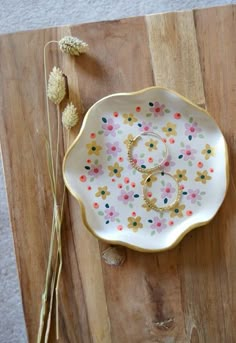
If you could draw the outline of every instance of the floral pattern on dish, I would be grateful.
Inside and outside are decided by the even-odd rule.
[[[215,161],[219,153],[216,142],[208,135],[208,127],[204,124],[204,120],[188,106],[182,111],[172,103],[157,97],[152,97],[145,102],[132,104],[127,103],[122,109],[114,106],[111,111],[104,111],[93,118],[95,123],[89,132],[86,128],[86,138],[82,138],[85,146],[80,148],[88,154],[81,153],[82,159],[79,155],[80,172],[77,177],[77,181],[84,192],[84,196],[90,199],[90,205],[92,209],[91,216],[94,222],[97,220],[101,228],[101,223],[111,230],[115,230],[118,235],[125,233],[132,235],[163,237],[186,220],[198,213],[201,208],[209,203],[209,189],[215,185],[218,167]],[[156,132],[163,140],[168,148],[168,155],[161,165],[161,170],[171,173],[180,186],[181,190],[181,197],[179,203],[169,211],[159,213],[155,211],[143,201],[143,185],[146,184],[150,195],[150,204],[162,203],[164,205],[172,202],[176,190],[173,185],[167,182],[160,188],[160,192],[154,191],[159,179],[155,175],[151,176],[134,171],[127,158],[127,149],[130,141],[143,132]],[[161,159],[158,155],[160,140],[158,144],[151,140],[140,150],[137,142],[135,142],[137,149],[133,156],[134,161],[146,168],[152,166],[155,162],[160,163]],[[87,200],[85,205],[89,206]]]

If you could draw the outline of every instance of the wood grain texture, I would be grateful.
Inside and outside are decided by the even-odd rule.
[[[82,342],[111,342],[110,323],[107,309],[101,262],[99,246],[98,241],[92,237],[90,233],[84,228],[77,202],[71,195],[69,198],[69,206],[71,222],[71,226],[74,242],[74,248],[78,267],[81,272],[85,305],[86,307],[80,311],[86,310],[87,314],[91,337],[91,340],[83,338]],[[60,65],[64,73],[68,76],[69,96],[69,100],[73,102],[80,111],[80,115],[83,113],[83,106],[82,99],[80,96],[80,79],[79,60],[78,58],[60,54]],[[65,28],[61,27],[58,33],[58,38],[68,35],[76,35],[80,36],[80,34],[72,31],[69,27]],[[70,144],[74,140],[78,132],[78,128],[76,128],[70,136]],[[81,115],[79,125],[80,126],[82,122],[83,116]],[[64,137],[64,142],[66,142],[66,136]],[[66,151],[66,143],[64,145]]]
[[[167,88],[174,89],[180,93],[184,94],[188,98],[197,104],[201,105],[205,103],[200,65],[193,15],[192,11],[187,12],[180,12],[146,16],[146,19],[148,28],[150,49],[152,57],[152,62],[155,84],[167,87]]]
[[[157,254],[140,253],[127,249],[127,261],[121,266],[116,268],[105,264],[100,254],[108,245],[97,241],[83,226],[78,204],[71,196],[67,195],[65,222],[63,228],[63,246],[64,260],[60,299],[60,324],[61,342],[108,343],[133,343],[234,342],[236,335],[235,321],[236,317],[236,243],[234,205],[236,201],[234,176],[235,164],[235,121],[234,116],[236,84],[235,56],[236,52],[236,42],[234,35],[236,27],[235,6],[192,11],[190,12],[172,13],[98,23],[13,34],[0,37],[0,71],[1,75],[0,96],[1,126],[0,132],[11,220],[29,342],[34,342],[36,337],[42,291],[44,282],[49,242],[52,204],[46,165],[43,137],[47,132],[43,86],[43,67],[41,51],[45,42],[70,34],[81,37],[90,44],[89,55],[74,59],[62,54],[54,47],[50,48],[47,55],[48,68],[58,64],[67,75],[70,90],[69,99],[86,110],[100,98],[114,92],[133,91],[156,84],[174,89],[198,104],[207,107],[222,129],[230,146],[231,178],[230,188],[224,204],[213,221],[204,228],[190,232],[178,246],[170,251]],[[60,152],[62,158],[67,147],[65,136],[61,135]],[[69,139],[74,140],[83,117]],[[56,122],[56,111],[51,107],[52,123]],[[54,329],[50,341],[55,342]]]

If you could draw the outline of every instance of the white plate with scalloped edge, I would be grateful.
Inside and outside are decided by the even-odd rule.
[[[63,168],[64,180],[68,189],[79,201],[85,226],[97,237],[110,243],[124,245],[136,250],[151,252],[165,250],[174,246],[192,229],[208,223],[215,215],[224,200],[228,184],[228,153],[226,143],[222,133],[213,118],[204,110],[175,92],[164,88],[152,87],[132,93],[113,94],[98,101],[87,111],[80,133],[68,150],[64,159]],[[175,179],[181,190],[181,196],[178,204],[169,210],[160,212],[148,207],[143,198],[143,188],[147,174],[138,172],[130,163],[127,155],[129,140],[143,132],[147,133],[133,149],[132,157],[136,164],[145,169],[157,166],[163,158],[164,143],[168,150],[168,155],[162,165],[163,175],[159,173],[153,176],[147,186],[147,196],[149,201],[159,207],[173,203],[177,193]],[[149,132],[153,132],[162,137],[161,141],[154,136],[150,137]]]

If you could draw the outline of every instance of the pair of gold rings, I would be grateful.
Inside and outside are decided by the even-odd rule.
[[[166,144],[160,135],[156,133],[150,131],[146,131],[129,140],[128,147],[128,159],[133,168],[142,173],[148,174],[146,179],[144,180],[143,195],[144,200],[147,206],[152,209],[160,212],[164,211],[168,211],[176,207],[180,200],[181,194],[181,190],[178,182],[172,174],[163,171],[163,164],[166,160],[168,156],[168,149]],[[151,168],[147,168],[143,165],[144,166],[139,166],[133,157],[133,149],[136,144],[143,136],[152,136],[156,138],[161,141],[164,145],[164,150],[163,157],[159,164]],[[156,205],[149,199],[147,195],[148,191],[147,189],[147,185],[152,176],[158,174],[167,175],[174,180],[177,189],[176,196],[173,202],[165,206],[161,207]]]

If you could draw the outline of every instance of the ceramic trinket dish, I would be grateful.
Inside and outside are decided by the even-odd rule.
[[[224,137],[214,120],[206,111],[175,92],[168,89],[157,87],[151,87],[134,93],[113,94],[98,101],[88,110],[79,134],[67,152],[63,164],[63,172],[65,183],[80,204],[85,226],[97,237],[113,244],[119,244],[138,250],[150,252],[168,249],[174,246],[192,229],[208,223],[214,216],[222,203],[226,193],[228,184],[228,153]],[[128,154],[130,142],[134,143],[132,149],[131,163]],[[161,212],[147,205],[155,204],[157,208],[165,208]],[[158,168],[151,176],[146,170]],[[135,164],[141,171],[134,169]],[[179,200],[175,203],[179,191]],[[134,142],[135,137],[141,138]]]

